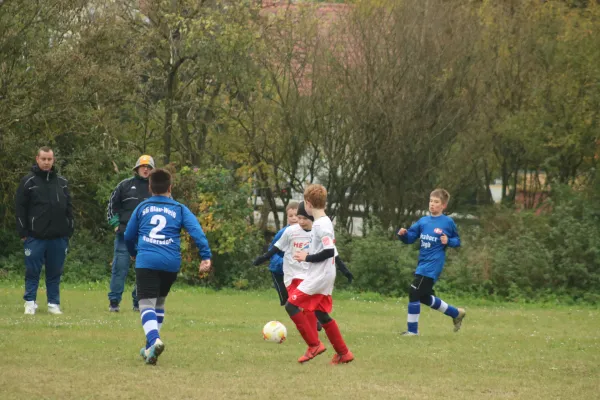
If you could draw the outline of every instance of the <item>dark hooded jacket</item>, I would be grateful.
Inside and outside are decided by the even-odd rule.
[[[22,178],[16,193],[15,203],[17,232],[21,238],[30,237],[41,239],[52,239],[72,236],[74,229],[74,222],[71,198],[68,187],[68,181],[62,176],[57,174],[54,167],[49,171],[43,171],[35,164],[29,174]]]

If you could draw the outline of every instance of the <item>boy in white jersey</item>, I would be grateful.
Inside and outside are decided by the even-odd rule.
[[[312,233],[311,234],[314,218],[307,213],[303,202],[300,202],[297,206],[296,218],[298,223],[289,226],[283,233],[280,238],[276,241],[268,252],[256,258],[253,264],[256,266],[265,262],[278,252],[284,252],[283,263],[283,278],[285,294],[284,297],[286,301],[281,305],[285,305],[288,299],[288,293],[296,289],[299,284],[306,278],[309,264],[297,261],[293,258],[296,253],[300,251],[308,251]],[[353,276],[336,252],[335,257],[335,263],[337,267],[348,280],[350,284],[353,280]],[[310,321],[309,326],[315,326],[319,332],[322,328],[313,311],[305,315]]]
[[[334,258],[336,254],[334,229],[331,221],[324,212],[327,198],[327,191],[322,185],[312,184],[305,189],[304,196],[306,210],[315,220],[311,234],[311,241],[307,252],[303,251],[295,252],[294,260],[308,263],[309,265],[306,277],[289,295],[286,310],[307,344],[308,348],[306,352],[298,361],[305,362],[324,352],[326,348],[319,340],[316,330],[312,329],[310,322],[305,313],[301,312],[301,308],[308,312],[314,312],[336,352],[330,364],[341,364],[353,361],[354,357],[347,347],[336,322],[329,315],[332,309],[332,294],[336,273]]]

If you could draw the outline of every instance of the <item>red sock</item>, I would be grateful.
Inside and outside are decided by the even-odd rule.
[[[335,350],[339,355],[344,355],[348,353],[348,349],[342,336],[338,326],[335,320],[331,320],[331,321],[327,323],[322,325],[326,333],[328,338]]]
[[[311,329],[308,324],[308,320],[305,314],[302,311],[290,317],[295,324],[299,332],[307,344],[311,347],[317,346],[320,343],[316,329],[316,325]]]
[[[317,318],[314,312],[306,311],[305,310],[303,311],[306,317],[307,321],[307,327],[314,331],[313,333],[318,339],[317,322]]]

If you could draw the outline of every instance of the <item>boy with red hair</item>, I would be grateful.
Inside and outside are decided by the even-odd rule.
[[[327,199],[327,190],[320,184],[311,184],[305,189],[304,198],[307,213],[315,219],[311,233],[311,241],[307,252],[303,251],[294,253],[294,260],[309,263],[305,279],[294,289],[290,291],[288,301],[284,307],[308,346],[307,352],[297,360],[301,363],[308,361],[327,350],[320,341],[317,332],[307,315],[313,312],[321,324],[336,352],[330,363],[335,365],[353,361],[354,357],[347,347],[336,322],[329,314],[332,309],[332,293],[336,275],[335,258],[336,253],[334,228],[331,221],[324,211]]]

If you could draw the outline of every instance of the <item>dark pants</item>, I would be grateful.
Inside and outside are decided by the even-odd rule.
[[[60,304],[60,282],[63,271],[64,263],[68,249],[68,237],[53,239],[38,239],[29,237],[24,241],[25,263],[26,270],[25,275],[25,293],[23,297],[25,301],[35,301],[37,298],[37,293],[42,266],[45,265],[46,269],[46,280],[47,297],[48,303],[56,304]]]
[[[160,297],[167,297],[174,282],[176,281],[178,273],[144,268],[136,268],[136,281],[137,293],[140,300],[152,299],[156,299]]]
[[[273,272],[271,271],[272,278],[274,286],[274,287],[278,293],[280,301],[280,305],[283,306],[285,305],[288,299],[288,293],[284,283],[284,275],[279,273]]]
[[[130,255],[127,249],[123,234],[121,233],[116,235],[114,243],[114,253],[111,273],[110,290],[107,297],[112,304],[114,302],[118,304],[121,302],[126,280],[131,262]],[[133,305],[137,307],[138,303],[136,293],[136,288],[135,285],[131,294],[132,296]]]
[[[416,302],[418,301],[428,306],[431,306],[431,296],[436,294],[433,288],[435,283],[433,279],[428,277],[423,276],[415,273],[414,279],[411,285],[409,293],[409,302]]]

